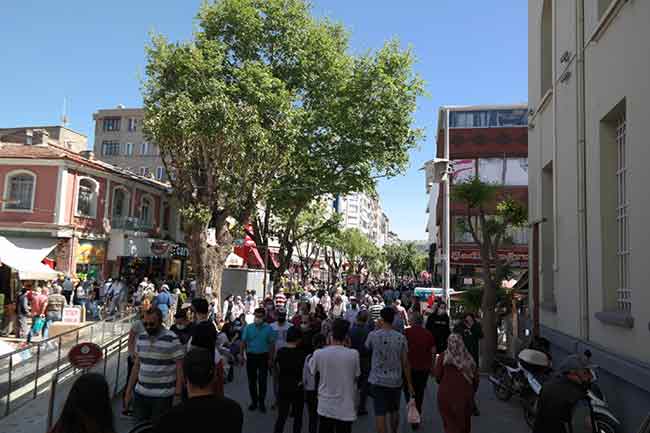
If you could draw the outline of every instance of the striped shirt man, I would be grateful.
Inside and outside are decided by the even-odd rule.
[[[283,292],[280,291],[275,295],[274,300],[275,305],[276,309],[280,309],[285,308],[286,303],[287,299]]]
[[[136,393],[145,397],[173,397],[175,392],[177,376],[176,363],[184,358],[184,349],[176,334],[162,327],[156,336],[151,336],[145,332],[140,333],[137,338],[135,351],[139,361],[139,371],[138,378],[135,388]]]
[[[368,307],[368,312],[371,320],[373,321],[377,321],[380,317],[380,313],[384,306],[385,305],[378,303],[376,303]]]

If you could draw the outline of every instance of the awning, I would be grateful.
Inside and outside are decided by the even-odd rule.
[[[56,245],[58,240],[54,238],[32,238],[8,237],[0,236],[0,262],[16,270],[21,280],[52,280],[58,278],[58,273],[41,262],[52,250]]]

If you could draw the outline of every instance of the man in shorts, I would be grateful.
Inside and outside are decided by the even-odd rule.
[[[396,312],[392,307],[385,307],[380,311],[379,328],[369,334],[366,340],[366,348],[372,352],[370,375],[368,381],[372,387],[377,433],[397,433],[399,424],[399,409],[404,376],[406,379],[408,392],[415,397],[414,389],[412,383],[408,358],[408,347],[406,337],[393,329],[393,322],[395,318]]]

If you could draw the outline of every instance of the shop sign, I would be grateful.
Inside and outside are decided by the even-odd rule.
[[[62,322],[66,324],[77,324],[81,323],[81,309],[76,307],[64,307],[62,315]]]
[[[451,255],[451,260],[452,264],[480,264],[481,260],[480,251],[477,249],[465,249],[463,250],[452,250]],[[528,260],[528,252],[517,252],[509,250],[501,250],[497,252],[498,258],[506,261],[515,266],[520,266],[524,267],[527,266]]]
[[[80,369],[87,369],[92,367],[98,363],[102,358],[102,350],[96,343],[85,342],[76,345],[72,347],[68,354],[68,359],[71,365]]]
[[[161,241],[155,241],[151,243],[150,249],[153,255],[159,256],[163,255],[167,253],[169,249],[169,243]]]
[[[185,246],[179,245],[175,245],[171,247],[170,251],[170,255],[175,257],[184,258],[189,257],[189,249]]]
[[[95,242],[81,241],[78,248],[77,260],[77,264],[103,264],[104,262],[106,250],[102,244]]]

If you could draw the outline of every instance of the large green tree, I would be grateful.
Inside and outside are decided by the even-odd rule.
[[[246,221],[258,202],[267,195],[275,178],[282,173],[292,154],[298,135],[295,118],[296,92],[279,76],[267,59],[271,50],[229,36],[229,31],[214,31],[217,24],[227,28],[249,27],[252,2],[229,1],[203,7],[199,15],[198,28],[192,41],[172,44],[162,36],[155,36],[147,50],[146,78],[143,85],[145,114],[144,129],[146,137],[158,145],[183,217],[185,233],[198,283],[199,294],[209,285],[219,297],[224,261],[231,249],[232,229],[238,221]],[[216,244],[207,245],[208,228],[215,230]],[[221,18],[214,11],[223,11]],[[239,55],[243,51],[252,55]]]
[[[521,203],[512,198],[501,194],[498,185],[486,183],[476,177],[463,183],[454,186],[452,192],[453,200],[462,204],[465,210],[465,217],[462,221],[460,229],[470,233],[473,240],[479,247],[481,260],[481,269],[483,284],[481,302],[482,322],[485,339],[482,348],[483,352],[481,358],[484,368],[490,368],[496,355],[497,345],[497,295],[503,279],[507,277],[509,270],[509,264],[507,260],[499,256],[498,251],[507,240],[512,230],[523,225],[527,220],[527,210]]]

